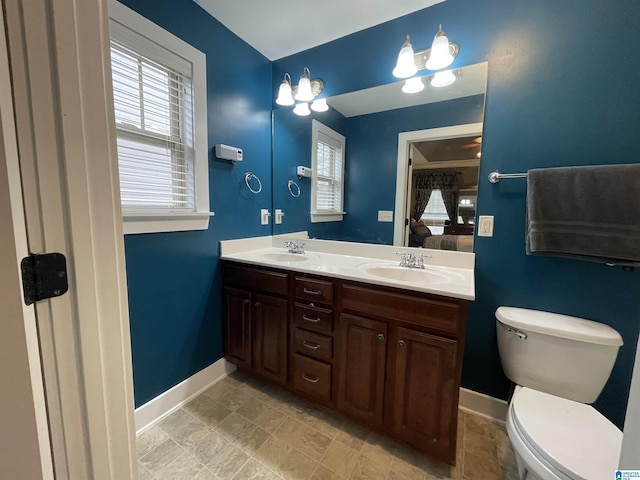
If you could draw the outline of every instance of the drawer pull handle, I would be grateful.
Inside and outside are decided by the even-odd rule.
[[[317,318],[308,317],[307,315],[303,314],[302,317],[303,320],[313,323],[318,323],[322,320],[321,319],[316,317]]]
[[[320,379],[317,377],[311,377],[306,374],[303,373],[302,376],[303,379],[308,382],[313,383],[318,383]]]
[[[405,341],[403,340],[399,340],[398,344],[400,347],[404,347],[405,345]]]
[[[380,333],[377,336],[377,340],[382,341],[386,338],[385,337],[384,334]]]
[[[316,295],[321,295],[322,292],[318,290],[310,290],[306,288],[303,288],[303,292],[307,294]]]
[[[320,347],[320,345],[316,343],[312,343],[308,342],[305,340],[304,339],[302,343],[304,347],[305,347],[312,350],[318,350]]]

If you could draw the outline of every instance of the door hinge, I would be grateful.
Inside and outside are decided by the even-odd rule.
[[[24,297],[26,305],[30,305],[35,302],[54,297],[60,296],[68,291],[68,283],[66,263],[66,259],[64,255],[59,253],[49,253],[45,254],[32,254],[22,259],[21,264]]]
[[[412,158],[409,158],[408,163],[409,166],[412,166],[413,161]]]
[[[405,221],[405,226],[408,226],[410,222],[408,218],[406,218]]]

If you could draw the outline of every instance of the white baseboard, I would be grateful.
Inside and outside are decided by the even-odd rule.
[[[213,364],[188,378],[135,410],[135,420],[136,434],[139,434],[152,426],[182,406],[236,369],[234,365],[221,358]],[[467,412],[483,416],[503,424],[506,418],[508,405],[506,401],[470,390],[461,387],[459,401],[459,408]]]
[[[208,388],[235,370],[235,366],[227,362],[223,357],[211,365],[193,375],[135,410],[135,422],[136,434],[139,434],[182,406]]]
[[[504,424],[506,420],[508,405],[506,401],[499,399],[464,388],[460,388],[459,404],[459,408],[464,411],[486,417],[502,424]]]

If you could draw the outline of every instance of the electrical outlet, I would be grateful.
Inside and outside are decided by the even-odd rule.
[[[487,237],[493,237],[494,216],[479,216],[478,225],[478,236]]]
[[[393,222],[393,211],[378,211],[378,222]]]

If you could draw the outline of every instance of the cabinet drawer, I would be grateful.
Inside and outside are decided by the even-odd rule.
[[[296,328],[294,334],[294,348],[296,352],[324,361],[330,362],[332,358],[332,338],[322,335],[320,335]]]
[[[342,309],[369,314],[429,328],[455,336],[463,325],[466,315],[466,302],[461,300],[447,299],[441,299],[424,294],[409,295],[381,289],[374,289],[345,283],[342,288]]]
[[[308,394],[319,399],[326,400],[330,400],[331,394],[331,365],[326,363],[311,359],[295,352],[294,356],[293,375],[293,383],[294,389]]]
[[[322,332],[331,333],[333,326],[333,314],[331,310],[313,306],[296,303],[294,310],[294,321],[295,325],[307,329]]]
[[[225,285],[231,285],[284,296],[288,296],[288,275],[285,273],[258,269],[238,266],[236,265],[224,264],[224,281]]]
[[[328,281],[324,281],[312,278],[295,276],[295,284],[296,296],[297,298],[330,305],[333,305],[333,283]]]

